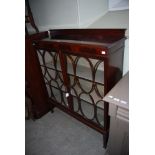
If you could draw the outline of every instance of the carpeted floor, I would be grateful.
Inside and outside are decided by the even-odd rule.
[[[30,120],[26,120],[25,125],[25,154],[28,155],[104,155],[105,151],[106,150],[102,147],[103,145],[103,138],[101,134],[90,128],[73,118],[68,115],[57,109],[55,109],[53,114],[51,113],[46,114],[44,117],[35,121]]]

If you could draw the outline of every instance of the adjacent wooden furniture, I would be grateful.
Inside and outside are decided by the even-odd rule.
[[[31,74],[34,74],[35,71],[39,73],[33,77],[34,79],[39,78],[42,84],[41,87],[37,85],[36,89],[41,90],[42,88],[42,93],[46,92],[44,86],[46,86],[48,93],[51,109],[56,107],[62,110],[82,122],[103,134],[104,140],[104,147],[106,147],[107,142],[108,138],[109,128],[108,103],[102,100],[105,95],[117,82],[122,76],[123,61],[125,33],[125,29],[68,29],[64,30],[51,30],[47,32],[41,33],[39,37],[43,39],[38,39],[33,42],[33,55],[35,59],[31,61],[35,63],[37,70],[32,68],[31,69]],[[44,78],[45,85],[43,85],[43,80],[41,75],[41,71]],[[38,54],[39,62],[36,58],[36,54]],[[39,63],[40,61],[40,71],[39,68]],[[42,105],[42,109],[44,104],[39,104]]]
[[[37,55],[34,51],[33,53],[33,48],[32,44],[34,40],[42,39],[42,38],[47,36],[46,33],[37,33],[39,34],[27,35],[25,37],[25,71],[26,89],[26,94],[31,100],[33,105],[29,106],[33,109],[30,109],[32,113],[31,116],[33,115],[33,119],[39,118],[45,114],[50,110],[49,107],[47,90],[46,89],[40,68],[39,63],[37,56]]]
[[[43,38],[41,37],[46,37],[46,33],[37,33],[39,34],[27,35],[26,34],[25,41],[25,71],[26,89],[26,94],[31,100],[33,105],[29,106],[33,109],[30,109],[32,113],[31,116],[33,115],[33,119],[39,118],[48,112],[49,110],[48,96],[46,88],[44,84],[44,82],[40,68],[39,63],[37,56],[37,54],[32,50],[33,48],[32,44],[34,40],[37,40]]]
[[[110,134],[108,142],[107,153],[109,155],[129,155],[129,73],[127,73],[116,85],[104,98],[103,100],[107,102],[109,102],[109,115],[111,116],[110,121]]]
[[[26,106],[25,105],[26,115],[27,113],[26,119],[30,119],[30,118],[34,119],[39,118],[48,112],[49,110],[48,96],[46,88],[44,84],[44,82],[41,71],[40,72],[39,62],[36,53],[33,52],[33,48],[32,44],[34,40],[39,40],[43,38],[43,37],[47,37],[47,34],[45,33],[39,33],[39,31],[34,21],[30,6],[28,0],[25,0],[26,7],[25,18],[25,63],[25,98],[26,98],[25,102]],[[33,33],[28,31],[27,24],[31,25],[32,28],[33,26]]]
[[[27,24],[31,25],[31,26],[37,34],[39,31],[39,30],[35,23],[31,9],[29,4],[29,0],[25,0],[25,31],[26,35],[29,35],[29,31],[27,27]]]

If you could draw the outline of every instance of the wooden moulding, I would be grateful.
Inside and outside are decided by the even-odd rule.
[[[76,40],[89,41],[93,41],[105,43],[111,43],[117,41],[121,39],[125,36],[125,29],[63,29],[59,30],[50,30],[51,35],[51,39],[61,39]]]

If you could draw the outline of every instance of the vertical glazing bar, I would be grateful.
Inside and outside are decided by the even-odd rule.
[[[68,102],[69,108],[69,109],[73,110],[73,98],[70,92],[71,91],[69,85],[70,87],[70,80],[68,76],[67,75],[67,59],[65,55],[60,51],[62,50],[59,50],[60,63],[62,71],[63,78],[65,87],[67,92],[66,93],[66,97]]]

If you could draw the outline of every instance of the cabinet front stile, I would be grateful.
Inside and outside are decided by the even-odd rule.
[[[60,63],[62,71],[63,79],[66,90],[65,98],[66,96],[68,103],[68,105],[70,110],[73,110],[73,98],[71,94],[70,96],[70,90],[71,92],[69,85],[70,87],[70,80],[68,76],[67,75],[67,59],[65,55],[64,55],[60,49],[59,48],[59,53]]]

